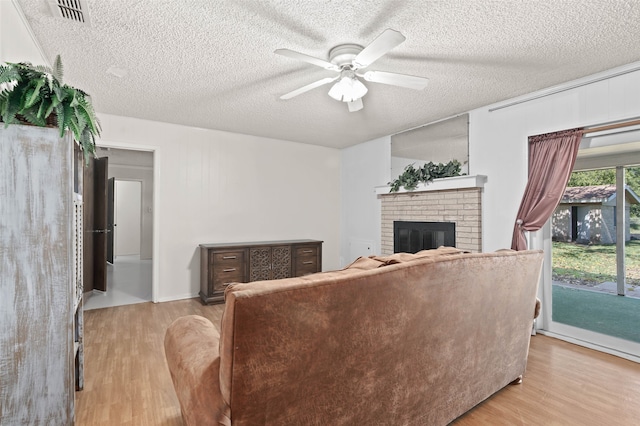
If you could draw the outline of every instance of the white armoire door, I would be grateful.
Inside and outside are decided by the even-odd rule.
[[[0,127],[0,388],[0,425],[40,424],[73,425],[74,395],[73,295],[74,291],[73,244],[73,142],[70,136],[61,139],[57,129],[18,125],[11,125],[7,128]]]

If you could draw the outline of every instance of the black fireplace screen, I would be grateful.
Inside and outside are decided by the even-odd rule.
[[[422,222],[394,221],[394,252],[416,253],[421,250],[437,248],[441,246],[446,246],[455,247],[455,223],[445,222]]]

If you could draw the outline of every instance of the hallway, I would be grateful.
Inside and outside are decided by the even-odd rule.
[[[85,293],[84,300],[84,311],[88,310],[132,304],[152,301],[152,260],[140,260],[139,255],[131,255],[129,256],[117,256],[113,265],[107,264],[107,292],[103,292],[95,290],[89,293]]]

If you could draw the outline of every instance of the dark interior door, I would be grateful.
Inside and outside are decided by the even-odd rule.
[[[114,208],[115,178],[108,178],[107,201],[107,260],[110,264],[114,264],[114,228],[115,226],[114,219],[115,221]]]
[[[577,241],[578,237],[578,207],[576,206],[572,206],[571,209],[571,235],[570,240],[573,241]]]
[[[95,160],[91,158],[84,164],[83,171],[83,225],[84,229],[83,242],[83,278],[84,292],[89,292],[93,290],[94,286],[93,266],[94,264],[94,233],[92,232],[95,228],[94,223],[94,192],[95,180],[94,176],[95,170]]]
[[[108,157],[96,159],[90,159],[88,164],[85,164],[83,178],[84,231],[84,259],[83,263],[84,273],[84,292],[94,290],[107,291],[107,236],[108,232],[107,221],[107,187]]]
[[[95,196],[94,201],[95,205],[94,240],[94,288],[103,291],[107,291],[107,236],[108,232],[107,219],[107,203],[108,171],[108,158],[104,157],[95,160]]]

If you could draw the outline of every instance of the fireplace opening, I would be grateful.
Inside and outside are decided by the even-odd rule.
[[[400,221],[394,221],[394,252],[415,253],[422,250],[431,249],[435,249],[441,246],[455,247],[455,223],[449,222],[422,222]]]

